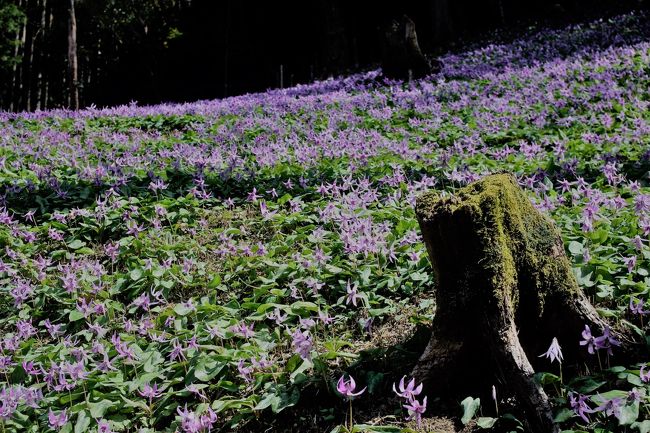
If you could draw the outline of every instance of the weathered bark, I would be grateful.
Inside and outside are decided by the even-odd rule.
[[[455,388],[462,383],[469,386],[477,380],[489,383],[501,383],[514,395],[525,414],[530,431],[537,433],[559,431],[554,424],[548,397],[533,379],[533,364],[544,361],[547,369],[552,369],[547,360],[538,358],[547,348],[553,337],[557,337],[564,353],[565,365],[585,360],[586,350],[578,345],[581,332],[587,324],[595,333],[608,325],[597,313],[578,286],[565,253],[560,235],[554,224],[535,209],[510,174],[490,175],[464,188],[452,197],[442,197],[433,191],[418,198],[416,210],[423,236],[435,272],[437,309],[431,339],[413,372],[413,376],[431,385],[428,389]],[[614,331],[624,343],[630,344],[631,338],[623,331]]]
[[[394,21],[386,34],[386,38],[383,55],[382,66],[382,71],[385,76],[392,78],[404,79],[419,78],[423,77],[435,71],[431,64],[422,53],[418,43],[414,22],[408,16],[403,16],[400,21]]]

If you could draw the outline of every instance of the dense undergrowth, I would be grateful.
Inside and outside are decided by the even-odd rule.
[[[650,233],[650,47],[645,16],[626,15],[609,21],[533,34],[514,42],[443,57],[442,73],[413,83],[382,82],[375,72],[262,94],[187,104],[0,115],[0,359],[0,425],[3,431],[269,431],[343,431],[348,405],[337,391],[337,379],[347,371],[365,391],[354,400],[357,431],[428,431],[431,413],[451,416],[458,427],[481,413],[477,427],[519,430],[517,406],[495,387],[500,413],[489,399],[491,389],[477,390],[483,401],[448,402],[432,388],[421,426],[406,419],[402,401],[391,390],[417,358],[434,311],[431,271],[413,210],[416,195],[431,188],[452,192],[485,174],[505,170],[515,173],[537,207],[555,220],[561,230],[579,282],[602,314],[635,330],[641,340],[646,336]],[[615,345],[602,344],[593,350],[602,367],[560,380],[557,363],[547,365],[548,373],[540,373],[564,429],[579,431],[650,431],[649,375],[644,363],[618,366]],[[581,335],[557,335],[560,346],[580,345]]]

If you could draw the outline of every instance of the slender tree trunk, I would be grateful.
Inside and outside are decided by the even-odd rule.
[[[22,103],[23,99],[23,78],[25,47],[27,31],[28,19],[27,13],[25,13],[22,26],[17,37],[16,58],[20,60],[15,63],[13,71],[12,96],[12,111],[18,111],[24,108]],[[19,6],[23,10],[27,10],[27,0],[19,0]]]
[[[30,111],[32,107],[31,104],[31,97],[33,69],[33,56],[35,32],[34,19],[34,8],[32,5],[33,0],[26,0],[25,5],[26,23],[23,38],[23,48],[21,89],[21,108]]]
[[[49,108],[50,94],[50,81],[52,76],[51,55],[50,51],[52,30],[54,21],[54,16],[52,8],[52,4],[45,2],[45,12],[47,17],[46,28],[43,40],[43,52],[44,56],[43,71],[44,78],[42,83],[43,87],[41,95],[42,95],[42,105],[43,109]]]
[[[69,14],[68,21],[68,77],[69,93],[68,106],[72,109],[78,109],[79,107],[78,63],[77,42],[77,28],[75,6],[75,0],[69,0],[68,9]]]
[[[18,85],[18,79],[19,63],[17,60],[21,51],[21,40],[22,29],[18,28],[16,32],[15,40],[14,57],[15,60],[12,67],[12,76],[11,78],[12,82],[9,97],[10,103],[9,107],[10,111],[17,110],[17,101],[16,101]],[[23,4],[23,0],[18,0],[18,7],[22,9]],[[26,20],[26,17],[24,17],[22,27],[24,28]]]
[[[45,49],[45,44],[47,32],[47,0],[41,0],[40,5],[41,15],[39,31],[38,55],[37,66],[38,72],[36,86],[36,91],[35,106],[37,110],[44,109],[43,98],[44,67]]]

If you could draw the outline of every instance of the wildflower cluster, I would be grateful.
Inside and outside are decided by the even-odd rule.
[[[423,384],[415,385],[415,378],[413,378],[405,385],[406,375],[400,380],[398,389],[395,388],[395,384],[393,384],[393,391],[400,397],[406,400],[404,407],[408,412],[409,416],[408,419],[415,419],[419,428],[421,422],[421,416],[426,411],[427,405],[427,397],[425,396],[421,403],[415,398],[421,393],[423,388]]]
[[[382,80],[379,71],[229,99],[190,103],[0,114],[0,431],[153,431],[204,432],[252,428],[265,421],[278,431],[297,428],[278,412],[305,404],[303,387],[326,379],[359,356],[361,348],[397,340],[434,316],[433,277],[413,207],[418,194],[433,189],[450,196],[460,187],[495,171],[512,171],[534,204],[559,225],[578,282],[604,315],[643,334],[650,261],[650,190],[646,174],[650,166],[648,104],[650,49],[647,15],[629,14],[608,20],[534,33],[507,43],[494,43],[442,56],[442,73],[409,83]],[[573,389],[579,411],[593,421],[588,428],[603,429],[618,412],[630,430],[647,420],[648,368],[612,366],[582,379],[593,386]],[[615,358],[619,342],[614,331],[585,329],[582,340],[587,352]],[[410,418],[419,422],[428,404],[416,382],[404,379],[395,387]],[[367,393],[348,377],[340,381],[342,395],[351,402]],[[554,362],[564,362],[559,344],[546,354]],[[562,344],[576,336],[557,335]],[[578,414],[566,423],[584,421]],[[597,416],[587,411],[604,406]],[[609,389],[628,382],[625,390]]]

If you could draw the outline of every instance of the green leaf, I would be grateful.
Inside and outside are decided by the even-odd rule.
[[[220,275],[215,275],[212,279],[208,286],[209,289],[214,289],[221,285],[222,280]]]
[[[475,399],[471,397],[467,397],[460,403],[463,408],[463,415],[461,421],[463,425],[467,425],[472,418],[473,418],[477,411],[480,406],[480,399],[478,398]]]
[[[290,379],[292,383],[297,381],[299,375],[312,368],[313,367],[313,363],[309,360],[303,360],[302,364],[290,375]]]
[[[379,373],[374,371],[370,371],[367,375],[366,380],[367,385],[369,394],[374,394],[377,389],[379,389],[385,378],[385,373]]]
[[[575,256],[582,255],[584,250],[584,248],[582,244],[576,241],[571,241],[569,244],[568,248],[569,252]]]
[[[107,410],[112,407],[114,403],[111,401],[105,399],[95,403],[87,403],[88,408],[90,412],[91,417],[96,419],[104,417]]]
[[[141,268],[136,268],[130,271],[130,278],[135,281],[139,280],[142,276],[143,272]]]
[[[620,412],[617,416],[618,422],[619,420],[619,425],[630,425],[636,421],[639,415],[639,403],[640,402],[636,401],[631,404],[628,404],[620,408]]]
[[[307,312],[311,311],[314,312],[318,311],[318,307],[315,303],[311,302],[301,301],[297,301],[299,302],[294,302],[291,306],[292,311],[299,314],[301,312]]]
[[[192,312],[192,308],[191,308],[184,304],[176,304],[174,307],[174,312],[179,315],[181,316],[185,316]]]
[[[631,426],[632,428],[640,430],[639,431],[639,433],[650,433],[650,420],[645,420],[642,422],[634,422]]]
[[[68,244],[68,247],[71,249],[76,250],[85,246],[86,244],[86,243],[78,239],[76,239],[74,240]]]
[[[77,310],[71,310],[68,316],[69,317],[69,321],[72,322],[80,320],[84,318],[84,314],[81,312]]]
[[[263,410],[275,404],[278,404],[280,400],[280,397],[274,393],[269,393],[264,396],[258,403],[255,407],[254,410],[258,411],[259,410]]]
[[[194,373],[195,378],[202,382],[209,382],[218,374],[223,370],[225,364],[217,361],[208,359],[204,359],[199,362],[195,368]]]
[[[83,410],[85,411],[80,411],[78,414],[76,423],[74,429],[74,433],[83,433],[87,432],[90,425],[91,419],[91,418],[87,416],[87,411]]]
[[[535,373],[535,380],[542,385],[546,385],[554,383],[560,383],[560,379],[557,375],[550,373],[545,372]]]
[[[566,421],[574,416],[574,411],[571,410],[567,408],[563,408],[555,415],[554,420],[554,422],[559,423],[561,423]]]
[[[477,424],[480,428],[487,429],[492,428],[497,421],[497,419],[496,418],[488,417],[479,417],[477,420]]]
[[[150,373],[154,372],[158,368],[157,366],[163,363],[164,359],[161,353],[153,349],[148,349],[145,353],[143,358],[144,364],[143,368],[145,372]]]
[[[606,381],[596,381],[589,377],[585,377],[571,382],[574,388],[579,392],[583,394],[589,394],[596,390],[607,383]]]
[[[127,407],[139,408],[145,411],[149,410],[148,406],[143,402],[139,401],[134,401],[127,398],[123,396],[120,397],[125,401]]]

